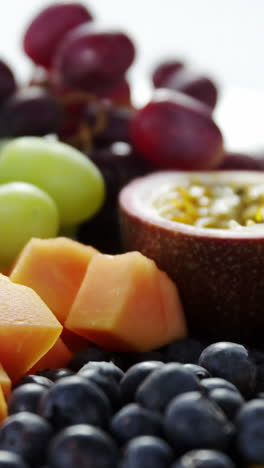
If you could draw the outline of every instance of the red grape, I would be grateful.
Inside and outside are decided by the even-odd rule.
[[[129,142],[130,140],[129,130],[130,122],[134,113],[134,110],[122,107],[114,107],[109,103],[98,102],[88,104],[84,110],[83,119],[91,129],[97,129],[94,133],[94,141],[97,146],[106,146],[115,142]]]
[[[41,65],[47,68],[50,68],[55,51],[65,34],[72,29],[81,24],[92,20],[92,16],[85,6],[79,3],[56,3],[42,10],[33,20],[27,29],[24,36],[24,49],[26,53],[36,64]]]
[[[121,188],[133,178],[144,175],[153,170],[153,166],[144,162],[135,152],[131,146],[125,143],[116,143],[104,148],[96,148],[91,152],[88,155],[100,170],[104,177],[106,188],[106,201],[103,207],[98,214],[91,219],[81,225],[78,231],[78,240],[87,244],[92,245],[102,252],[112,254],[116,254],[122,252],[120,233],[117,197]]]
[[[135,54],[135,49],[133,43],[126,34],[116,31],[103,31],[93,28],[88,24],[84,24],[69,32],[55,54],[54,63],[54,70],[61,83],[67,86],[92,93],[105,92],[116,86],[124,77],[125,72],[133,62]]]
[[[108,91],[101,93],[98,94],[98,97],[103,100],[106,100],[110,102],[114,105],[117,106],[130,107],[132,106],[131,97],[130,85],[126,79],[123,79],[118,85]]]
[[[16,84],[14,76],[11,70],[4,61],[0,60],[0,103],[14,92],[16,88]]]
[[[134,145],[146,160],[151,162],[160,168],[190,170],[205,170],[213,168],[219,165],[223,157],[223,141],[221,133],[219,129],[214,122],[207,106],[192,98],[181,93],[173,92],[166,89],[156,93],[154,100],[141,109],[136,112],[131,123],[131,140]]]
[[[117,142],[103,148],[96,148],[92,151],[88,153],[89,157],[100,170],[104,177],[106,187],[107,201],[116,200],[117,194],[123,186],[135,177],[141,176],[153,170],[153,166],[149,163],[144,162],[130,145],[122,142]]]
[[[28,135],[35,136],[40,136],[52,133],[56,133],[59,129],[62,122],[62,109],[58,103],[49,92],[42,88],[33,86],[19,90],[8,98],[1,107],[0,112],[0,133],[1,137],[12,137]]]
[[[182,68],[181,70],[171,73],[167,80],[164,80],[163,85],[164,88],[170,89],[184,93],[192,97],[197,99],[207,105],[214,110],[217,100],[218,93],[217,88],[213,81],[208,77],[195,72],[187,68]]]
[[[264,157],[252,154],[247,154],[230,152],[226,152],[223,160],[217,169],[222,170],[264,170]]]
[[[175,60],[169,60],[164,62],[163,62],[155,68],[152,75],[152,79],[153,83],[156,88],[161,88],[171,75],[172,73],[176,73],[184,67],[184,65],[181,61]]]

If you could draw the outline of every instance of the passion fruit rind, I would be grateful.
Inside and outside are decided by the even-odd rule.
[[[239,182],[243,184],[264,183],[264,174],[257,172],[229,172],[187,173],[174,171],[156,173],[134,180],[121,191],[119,201],[121,230],[124,247],[128,250],[137,250],[156,261],[157,265],[168,273],[178,286],[191,335],[202,336],[214,340],[223,339],[251,343],[263,342],[264,326],[264,227],[259,225],[236,229],[215,229],[201,228],[165,219],[152,209],[150,201],[163,184],[177,183],[198,178],[202,181],[221,181],[226,184]]]

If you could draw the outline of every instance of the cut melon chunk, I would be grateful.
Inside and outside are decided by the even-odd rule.
[[[92,259],[81,286],[65,323],[65,327],[106,348],[124,351],[146,351],[166,344],[176,338],[183,338],[187,332],[185,319],[176,286],[165,273],[160,271],[154,262],[138,252],[131,252],[114,256],[99,254],[95,255]]]
[[[56,316],[63,325],[86,271],[88,265],[93,255],[98,252],[93,248],[80,243],[71,239],[63,237],[49,239],[41,239],[35,238],[31,239],[22,251],[10,275],[10,279],[15,282],[28,286],[35,290]]]
[[[11,380],[1,364],[0,365],[0,387],[2,388],[5,398],[9,398],[8,397],[11,391],[11,384],[12,386]]]
[[[53,346],[27,373],[33,374],[39,371],[52,368],[62,368],[66,367],[69,361],[73,354],[69,350],[64,343],[61,338],[58,338],[56,342]]]
[[[13,283],[8,277],[0,274],[0,361],[12,381],[17,379],[36,363],[54,344],[62,331],[62,327],[54,315],[38,295],[31,288]]]
[[[6,418],[8,414],[8,410],[6,401],[5,397],[4,392],[1,386],[0,387],[0,423],[2,423]]]

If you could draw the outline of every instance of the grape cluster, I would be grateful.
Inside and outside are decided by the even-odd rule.
[[[130,357],[119,354],[119,362],[115,361],[115,354],[92,346],[71,358],[68,369],[48,369],[37,374],[25,376],[14,386],[8,401],[9,416],[0,428],[0,465],[18,468],[32,467],[71,468],[77,459],[79,467],[102,468],[231,468],[264,464],[263,432],[264,428],[264,409],[262,372],[264,356],[262,351],[250,350],[238,343],[220,342],[207,345],[193,339],[185,339],[166,346],[151,356],[143,352],[140,360],[136,354],[130,353]],[[14,464],[3,465],[5,461]]]
[[[84,184],[72,176],[72,184],[65,184],[70,180],[61,169],[60,179],[64,188],[64,197],[58,199],[56,188],[55,199],[60,208],[62,232],[74,232],[78,240],[91,244],[107,253],[116,253],[122,251],[118,219],[118,194],[121,188],[132,179],[160,169],[197,170],[240,168],[261,170],[263,166],[256,158],[225,153],[221,131],[214,121],[213,113],[218,97],[218,87],[213,79],[193,69],[183,59],[173,58],[157,65],[152,73],[153,99],[139,110],[134,106],[127,74],[134,61],[136,52],[132,39],[122,30],[102,28],[86,5],[78,2],[58,2],[45,8],[36,15],[26,29],[23,41],[24,51],[32,62],[34,71],[28,83],[19,86],[9,65],[0,60],[0,138],[2,142],[17,137],[40,137],[52,134],[55,138],[80,150],[84,153],[88,161],[92,161],[104,177],[106,192],[104,205],[100,194],[96,193],[92,182],[89,199],[84,195],[79,202],[80,207],[87,203],[86,215],[79,207],[74,217],[76,194]],[[34,168],[37,177],[14,172],[6,181],[19,181],[32,183],[47,192],[46,182],[42,184],[41,175],[43,168]],[[54,181],[58,174],[47,161],[47,176]],[[54,191],[47,191],[54,198]],[[24,157],[22,163],[26,169]]]

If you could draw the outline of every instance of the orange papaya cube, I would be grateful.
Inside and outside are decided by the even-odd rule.
[[[97,344],[109,349],[124,351],[147,351],[166,344],[174,339],[181,338],[187,335],[186,323],[176,286],[165,273],[161,273],[154,262],[138,252],[130,252],[115,256],[98,254],[93,257],[65,323],[65,327]]]
[[[12,381],[18,378],[34,365],[54,344],[62,331],[62,326],[48,307],[37,294],[37,293],[30,288],[25,286],[13,283],[8,277],[0,274],[0,361]]]
[[[27,373],[33,374],[39,371],[52,368],[62,368],[66,367],[72,355],[70,351],[66,346],[60,337],[59,337],[53,346]]]
[[[0,386],[2,389],[5,397],[6,399],[9,395],[11,391],[11,385],[12,385],[10,377],[8,375],[1,364],[0,365]]]
[[[7,402],[6,401],[5,397],[4,392],[1,386],[0,387],[0,423],[2,423],[6,418],[8,414]]]
[[[10,279],[15,282],[28,286],[35,290],[56,316],[59,321],[63,324],[66,318],[86,271],[88,265],[93,255],[98,252],[94,248],[85,245],[66,237],[57,237],[59,238],[45,239],[32,238],[27,244],[19,256],[10,274]]]

